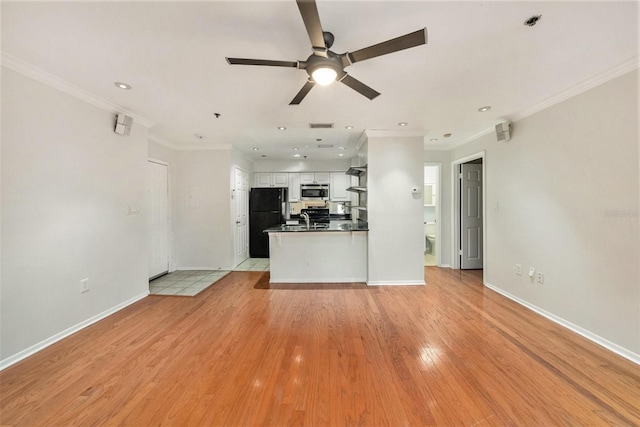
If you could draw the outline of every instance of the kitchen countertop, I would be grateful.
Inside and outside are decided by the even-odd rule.
[[[262,232],[269,233],[294,232],[338,232],[361,231],[369,231],[367,223],[363,222],[354,223],[352,222],[344,223],[341,221],[338,223],[331,222],[327,227],[319,227],[312,225],[307,229],[306,225],[280,225],[269,228]]]

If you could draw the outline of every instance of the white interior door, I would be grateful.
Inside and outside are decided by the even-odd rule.
[[[157,163],[158,162],[148,161],[148,188],[150,208],[149,271],[149,278],[154,278],[169,271],[169,226],[168,183],[168,165]]]
[[[482,269],[483,265],[483,250],[482,185],[482,164],[461,164],[460,222],[461,226],[460,234],[461,248],[461,258],[460,269]]]
[[[234,234],[235,256],[235,266],[244,261],[248,256],[248,245],[249,241],[248,232],[248,195],[249,191],[248,176],[248,172],[239,168],[235,168],[234,175],[234,180],[233,199],[235,223]]]

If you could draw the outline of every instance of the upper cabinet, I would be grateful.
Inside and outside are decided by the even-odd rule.
[[[288,173],[288,202],[299,202],[301,194],[300,193],[300,173]]]
[[[351,195],[346,189],[350,187],[351,181],[351,177],[342,172],[331,172],[330,175],[330,201],[351,201]]]
[[[269,172],[258,172],[254,174],[254,187],[289,187],[289,174],[285,172],[277,172],[273,173]]]
[[[330,172],[300,172],[300,184],[330,184]]]

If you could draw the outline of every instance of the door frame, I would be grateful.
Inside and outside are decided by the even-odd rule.
[[[251,175],[249,171],[237,165],[233,165],[232,172],[231,204],[232,213],[231,211],[233,259],[234,268],[245,260],[250,257],[249,246],[249,192],[251,189]],[[246,246],[247,257],[239,262],[238,263],[237,244],[237,234],[235,219],[237,215],[236,191],[236,169],[246,174],[247,178],[246,187],[247,185],[246,198],[246,203],[244,204],[246,207],[246,219],[247,223],[246,225],[247,229],[245,246]]]
[[[437,167],[436,197],[436,242],[441,241],[442,231],[442,225],[441,214],[442,204],[441,200],[442,194],[442,163],[438,162],[424,162],[423,169],[424,171],[424,166],[433,166]],[[441,267],[442,265],[442,244],[436,243],[436,266]],[[424,226],[423,231],[424,233]]]
[[[172,171],[171,163],[156,158],[148,157],[146,161],[166,166],[167,170],[167,216],[168,238],[168,246],[167,250],[168,262],[168,273],[175,271],[175,267],[173,264],[172,250],[174,241],[172,222],[172,209],[173,211],[172,194],[173,190],[171,177]],[[151,200],[147,200],[147,205],[149,206]]]
[[[487,167],[486,150],[482,151],[453,160],[451,164],[451,195],[452,193],[451,210],[452,214],[451,223],[451,269],[460,269],[460,256],[459,252],[460,248],[460,192],[459,165],[465,163],[482,158],[482,198],[483,256],[483,275],[486,275],[487,260],[488,256],[487,247],[487,240],[486,191],[486,171]]]

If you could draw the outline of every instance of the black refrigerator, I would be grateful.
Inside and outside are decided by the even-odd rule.
[[[285,223],[286,212],[287,188],[251,188],[249,198],[249,249],[251,258],[269,258],[269,243],[268,234],[263,232],[265,229]]]

